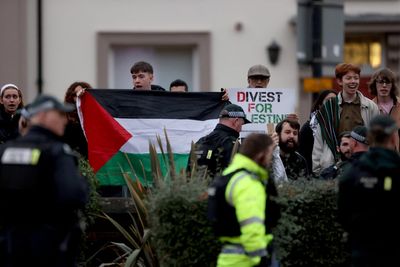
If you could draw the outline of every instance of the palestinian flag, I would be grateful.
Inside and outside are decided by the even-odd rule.
[[[89,89],[77,102],[81,122],[88,142],[89,160],[101,185],[121,185],[125,184],[122,172],[126,173],[132,177],[137,177],[146,185],[152,182],[149,148],[149,142],[155,145],[164,175],[167,170],[157,142],[157,134],[163,141],[164,152],[166,150],[165,128],[174,154],[175,165],[177,172],[186,167],[192,141],[196,142],[201,137],[212,131],[218,122],[218,115],[226,103],[221,101],[221,93],[185,93],[153,91],[143,91],[107,89]]]

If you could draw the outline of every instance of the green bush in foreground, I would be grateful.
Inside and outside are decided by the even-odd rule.
[[[190,180],[182,179],[171,180],[169,184],[160,186],[154,190],[148,199],[148,207],[150,222],[152,233],[152,243],[156,249],[161,266],[214,266],[220,247],[218,242],[214,236],[210,225],[206,216],[207,202],[205,194],[207,188],[206,181],[195,178]]]
[[[163,155],[163,160],[168,163],[169,169],[166,176],[162,175],[155,147],[150,144],[149,149],[151,157],[154,186],[146,196],[147,217],[150,225],[151,244],[156,250],[158,260],[161,266],[215,266],[215,262],[220,249],[220,245],[213,233],[211,226],[206,217],[207,203],[207,179],[194,172],[190,178],[183,172],[178,174],[175,169],[171,148],[166,135],[167,147],[165,154],[159,137],[158,142]],[[337,185],[335,181],[312,180],[300,179],[283,184],[278,187],[279,197],[275,200],[281,207],[281,217],[277,226],[273,231],[275,238],[275,248],[282,267],[300,266],[325,267],[349,266],[349,255],[346,243],[343,239],[343,231],[337,221]],[[133,193],[137,190],[130,190],[136,204],[142,203]]]
[[[298,267],[303,266],[323,267],[349,266],[349,255],[343,235],[344,232],[337,220],[337,186],[336,181],[308,180],[292,181],[279,187],[279,197],[278,202],[281,206],[281,218],[277,226],[274,230],[275,242],[276,251],[283,267],[294,266]]]
[[[85,177],[89,187],[89,200],[83,212],[84,216],[84,224],[89,225],[94,224],[96,216],[100,213],[101,208],[100,207],[99,200],[100,196],[97,191],[98,187],[98,182],[95,175],[93,170],[88,161],[82,157],[80,157],[78,162],[79,164],[79,169],[83,177]]]
[[[298,180],[283,184],[278,188],[280,197],[276,200],[281,206],[282,215],[278,225],[274,230],[275,242],[275,248],[282,267],[299,266],[325,267],[348,266],[350,256],[347,252],[346,243],[343,239],[343,231],[337,221],[337,206],[336,202],[337,196],[336,185],[335,181],[305,180]],[[206,211],[207,201],[201,198],[207,187],[205,181],[197,180],[188,181],[181,179],[170,182],[169,186],[158,187],[148,199],[148,206],[152,232],[152,242],[157,251],[161,266],[214,266],[220,247],[206,218]]]

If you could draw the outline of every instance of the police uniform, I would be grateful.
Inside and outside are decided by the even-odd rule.
[[[212,177],[219,173],[229,165],[231,157],[232,152],[235,144],[239,137],[239,133],[233,129],[229,127],[222,124],[218,124],[212,132],[208,135],[199,139],[195,145],[195,152],[194,152],[197,156],[198,171],[203,169],[207,169],[208,175]]]
[[[76,246],[73,242],[79,229],[78,225],[77,210],[83,208],[88,198],[88,185],[77,169],[77,161],[69,146],[61,142],[60,137],[48,130],[39,126],[33,126],[27,135],[0,146],[0,266],[74,266]]]
[[[194,153],[196,157],[197,165],[196,171],[202,175],[205,169],[207,173],[212,178],[217,174],[218,174],[229,165],[232,155],[235,144],[239,137],[240,133],[233,128],[227,126],[220,122],[211,133],[199,139],[194,146]],[[242,118],[245,124],[251,122],[246,117],[246,115],[240,106],[233,104],[227,104],[219,115],[219,118]],[[191,172],[192,166],[191,158],[189,158],[188,167],[186,168]],[[191,150],[191,155],[193,154]]]
[[[232,233],[227,233],[227,236],[220,236],[223,246],[218,258],[217,267],[230,266],[236,266],[240,267],[255,266],[259,264],[261,260],[269,258],[267,250],[268,245],[272,242],[273,236],[267,229],[266,224],[266,211],[267,195],[265,185],[268,179],[268,171],[249,158],[241,154],[236,154],[231,164],[223,173],[225,175],[237,171],[232,177],[227,184],[225,192],[225,199],[228,204],[233,207],[233,214],[226,216],[226,221],[220,222]],[[231,217],[235,219],[227,221]],[[238,171],[242,169],[245,171]]]
[[[368,152],[361,156],[359,160],[355,161],[347,168],[339,179],[339,190],[338,203],[339,219],[344,228],[349,234],[349,239],[352,252],[352,262],[355,267],[361,266],[376,267],[399,266],[400,244],[400,219],[398,214],[400,199],[400,156],[396,151],[387,149],[383,147],[371,147]],[[379,118],[378,123],[382,123],[382,118]]]

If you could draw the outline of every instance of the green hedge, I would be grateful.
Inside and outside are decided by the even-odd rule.
[[[281,206],[281,217],[274,231],[276,252],[282,266],[287,267],[292,266],[301,267],[299,266],[328,267],[349,266],[349,256],[347,244],[343,237],[344,232],[337,221],[337,185],[335,181],[314,180],[300,180],[292,181],[279,187],[279,197],[278,202]]]
[[[78,162],[79,164],[79,170],[82,175],[86,180],[88,184],[89,190],[89,197],[88,202],[86,206],[83,211],[83,218],[85,225],[90,225],[94,223],[97,215],[98,215],[101,209],[100,207],[99,200],[100,196],[97,191],[98,187],[98,180],[97,180],[93,170],[88,161],[82,157],[80,157]]]
[[[100,197],[97,191],[98,186],[98,182],[92,168],[87,160],[82,157],[79,157],[78,166],[79,166],[79,170],[82,175],[86,180],[88,184],[89,190],[89,197],[88,202],[83,210],[79,211],[80,220],[80,224],[84,232],[81,236],[81,238],[79,246],[80,254],[78,258],[78,262],[83,266],[87,266],[83,264],[88,256],[89,246],[86,234],[87,228],[93,225],[101,209],[100,207],[99,200]]]
[[[290,182],[278,187],[279,197],[276,201],[281,205],[282,216],[274,230],[275,242],[275,248],[282,267],[299,266],[327,267],[334,266],[346,266],[349,262],[349,256],[343,236],[343,231],[336,220],[337,208],[336,200],[337,195],[335,182],[315,180],[300,180]],[[198,181],[184,181],[177,179],[181,181],[172,181],[170,185],[158,188],[148,199],[149,214],[153,236],[152,242],[157,251],[161,266],[214,266],[217,255],[220,247],[212,233],[211,229],[206,217],[206,211],[207,201],[200,197],[206,190],[206,182]]]
[[[148,199],[148,208],[151,230],[153,234],[152,239],[152,244],[156,249],[158,258],[161,266],[214,266],[215,261],[219,251],[219,246],[218,242],[212,233],[212,230],[206,216],[207,201],[205,197],[205,193],[207,188],[206,183],[200,179],[194,179],[189,181],[182,179],[177,179],[170,182],[170,184],[162,186],[154,190]]]

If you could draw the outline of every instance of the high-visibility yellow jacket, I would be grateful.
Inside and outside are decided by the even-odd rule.
[[[223,244],[222,250],[219,255],[217,265],[218,267],[233,266],[241,267],[254,266],[260,263],[261,257],[267,255],[267,247],[273,238],[272,234],[266,233],[265,220],[266,199],[267,199],[265,184],[268,178],[268,172],[264,167],[260,166],[250,158],[238,153],[234,157],[231,164],[224,170],[223,175],[226,175],[244,167],[245,171],[239,171],[231,178],[226,188],[225,195],[226,201],[235,207],[236,216],[240,225],[241,235],[236,237],[219,237]]]

